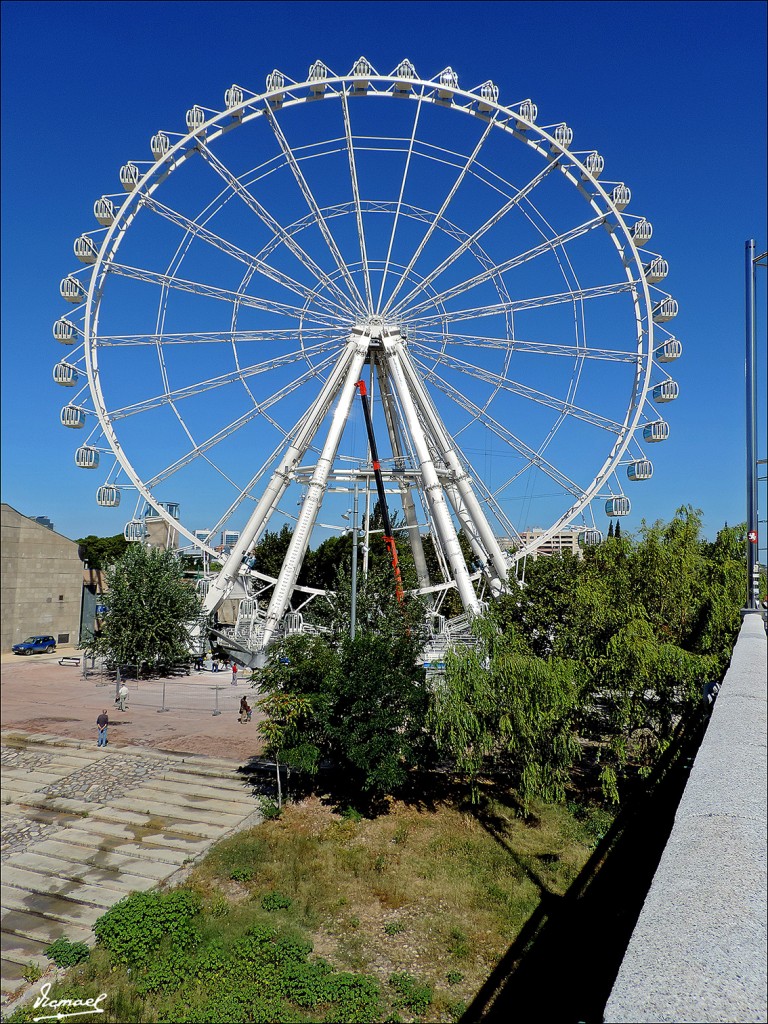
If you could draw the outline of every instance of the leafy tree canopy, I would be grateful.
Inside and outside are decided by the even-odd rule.
[[[184,578],[182,561],[171,551],[134,544],[128,546],[122,557],[106,570],[106,614],[100,636],[91,639],[87,646],[88,654],[104,656],[119,666],[128,664],[152,668],[184,660],[189,657],[190,643],[188,628],[199,612],[200,603],[194,589]]]
[[[77,540],[79,547],[79,556],[92,570],[104,570],[109,566],[114,564],[124,553],[129,545],[122,534],[109,537],[99,537],[92,535]]]

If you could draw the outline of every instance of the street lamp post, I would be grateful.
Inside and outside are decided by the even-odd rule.
[[[746,349],[745,372],[746,390],[747,534],[747,610],[757,610],[759,599],[758,560],[758,525],[756,464],[757,434],[756,415],[757,397],[755,373],[756,360],[755,311],[755,239],[745,242],[746,305]]]
[[[358,484],[355,480],[354,490],[352,524],[352,552],[351,585],[350,630],[351,639],[355,639],[356,627],[357,585],[358,553]]]

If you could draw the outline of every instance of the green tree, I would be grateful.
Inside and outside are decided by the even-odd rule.
[[[102,656],[119,666],[129,664],[150,669],[187,659],[190,651],[189,625],[199,614],[200,602],[192,586],[185,580],[181,561],[173,552],[132,543],[120,559],[107,569],[105,603],[108,608],[100,635],[91,639],[86,648],[89,655]]]
[[[122,534],[109,537],[99,537],[92,535],[77,540],[79,547],[79,556],[93,570],[101,571],[114,564],[124,553],[129,545]]]
[[[432,745],[424,727],[429,700],[423,669],[417,666],[422,640],[423,607],[413,600],[396,601],[390,570],[379,564],[360,585],[356,637],[349,636],[348,592],[343,584],[333,597],[330,615],[336,631],[329,635],[293,635],[271,649],[267,666],[255,679],[265,695],[258,704],[267,717],[260,728],[271,753],[279,755],[283,763],[314,773],[323,758],[332,761],[348,787],[376,799],[400,789],[405,783],[410,769],[428,764]],[[342,584],[348,580],[344,573],[338,573]]]
[[[554,801],[563,801],[570,772],[579,750],[576,727],[583,690],[576,664],[556,658],[544,659],[529,655],[526,643],[513,627],[500,634],[492,616],[474,623],[481,643],[476,650],[452,651],[447,655],[445,677],[436,687],[428,718],[440,751],[451,756],[457,770],[467,778],[476,797],[478,780],[483,773],[504,774],[517,790],[526,812],[533,797]]]

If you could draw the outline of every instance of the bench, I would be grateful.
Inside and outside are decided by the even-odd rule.
[[[81,657],[71,656],[66,656],[59,659],[58,664],[62,666],[80,666],[81,661]]]

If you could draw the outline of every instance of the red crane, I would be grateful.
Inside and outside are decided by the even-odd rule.
[[[378,496],[384,527],[384,542],[390,554],[395,581],[395,589],[397,600],[402,603],[404,595],[396,546],[392,531],[374,433],[366,385],[363,380],[358,380],[355,385],[359,390],[362,403]]]

